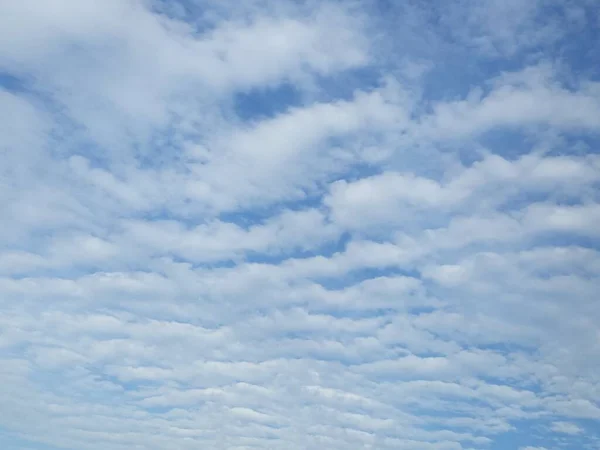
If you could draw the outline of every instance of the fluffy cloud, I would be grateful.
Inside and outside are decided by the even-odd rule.
[[[6,37],[0,44],[0,205],[4,213],[0,235],[0,445],[4,448],[139,449],[271,449],[346,448],[432,450],[595,448],[600,410],[600,311],[596,297],[600,289],[600,158],[600,90],[595,58],[599,44],[594,21],[599,11],[594,1],[380,3],[157,1],[53,2],[5,2],[0,5],[0,24]]]

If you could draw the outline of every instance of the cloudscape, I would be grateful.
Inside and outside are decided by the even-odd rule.
[[[600,2],[589,0],[1,0],[0,13],[0,449],[13,450],[164,450],[231,449],[306,450],[600,450]]]

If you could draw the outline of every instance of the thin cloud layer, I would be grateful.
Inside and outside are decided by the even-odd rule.
[[[582,0],[407,2],[215,2],[208,0],[21,1],[0,3],[0,152],[0,207],[4,213],[0,235],[0,447],[8,449],[276,449],[539,450],[600,448],[600,152],[600,43],[598,2]]]

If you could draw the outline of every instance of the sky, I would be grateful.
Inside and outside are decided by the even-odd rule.
[[[0,448],[10,450],[370,449],[375,450],[599,450],[600,443],[600,3],[596,0],[76,0],[0,0]]]

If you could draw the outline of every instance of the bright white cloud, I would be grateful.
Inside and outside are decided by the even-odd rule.
[[[6,35],[0,44],[0,208],[4,212],[0,236],[0,445],[8,448],[139,449],[330,449],[433,450],[595,448],[600,417],[600,252],[600,158],[600,91],[596,61],[599,44],[592,21],[599,11],[595,1],[476,2],[466,1],[392,4],[322,2],[86,1],[0,2],[0,26]]]

